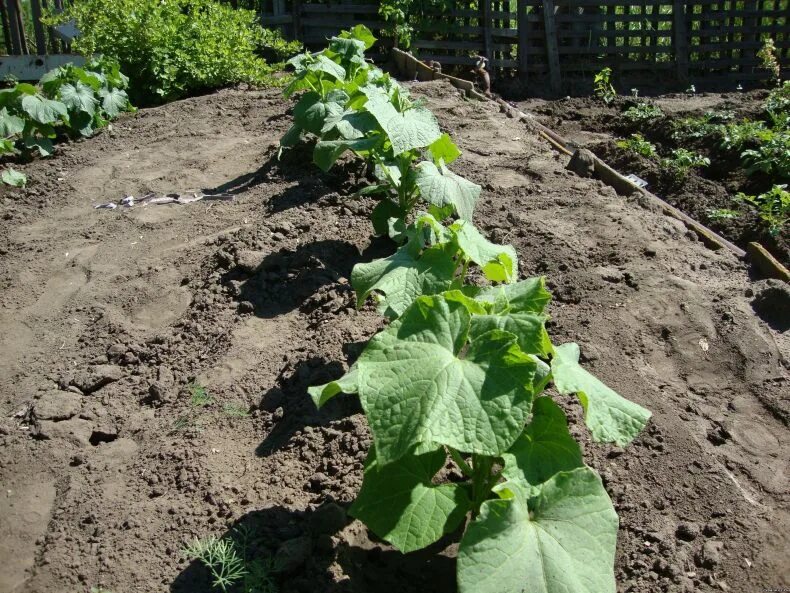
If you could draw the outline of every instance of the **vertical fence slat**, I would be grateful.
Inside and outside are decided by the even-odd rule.
[[[529,62],[528,53],[528,33],[527,10],[527,5],[526,0],[518,0],[517,7],[518,46],[517,50],[518,66],[519,73],[523,81],[526,82],[528,77],[528,66]]]
[[[0,20],[2,20],[2,26],[3,30],[6,53],[10,55],[13,54],[13,49],[11,43],[11,34],[9,24],[7,9],[5,0],[0,0]]]
[[[40,2],[39,0],[30,0],[31,11],[35,36],[36,48],[36,53],[39,55],[47,54],[45,30],[41,21],[42,13]]]
[[[483,55],[490,60],[492,59],[491,18],[491,0],[480,0],[481,18],[481,25],[483,29]]]
[[[551,91],[556,94],[560,92],[562,84],[560,68],[558,41],[558,32],[556,24],[556,20],[554,0],[544,0],[543,5],[544,24],[545,32],[547,57],[549,66],[550,84]]]
[[[675,0],[673,6],[673,24],[674,52],[676,63],[676,72],[678,80],[683,84],[687,84],[689,76],[689,57],[687,24],[685,10],[685,3],[681,0]]]

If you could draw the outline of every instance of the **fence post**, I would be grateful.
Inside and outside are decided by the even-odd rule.
[[[40,0],[32,0],[30,1],[36,46],[36,54],[42,55],[47,53],[46,42],[46,38],[43,25],[41,21],[42,15]]]
[[[558,46],[558,34],[556,24],[554,0],[544,0],[543,5],[547,56],[549,65],[550,83],[551,92],[558,95],[561,91],[562,85]]]
[[[301,22],[301,7],[302,3],[301,0],[293,0],[292,7],[293,31],[294,39],[301,41],[303,38]]]
[[[518,0],[517,7],[518,47],[518,71],[521,76],[523,81],[526,82],[528,75],[528,33],[527,10],[526,0]]]
[[[687,84],[689,80],[689,56],[688,35],[685,14],[685,2],[682,0],[674,0],[673,11],[674,44],[677,76],[679,82],[683,84]]]
[[[0,0],[0,18],[2,21],[2,27],[4,36],[5,48],[8,55],[13,55],[13,49],[11,45],[11,34],[10,32],[8,16],[4,0]]]
[[[491,10],[491,0],[480,0],[481,16],[484,39],[484,55],[490,62],[492,58]]]

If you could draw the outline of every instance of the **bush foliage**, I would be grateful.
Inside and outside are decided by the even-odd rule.
[[[81,34],[73,43],[74,50],[84,55],[103,54],[117,59],[130,77],[130,92],[134,101],[140,104],[151,104],[179,98],[189,94],[234,83],[265,84],[271,82],[275,67],[267,63],[263,55],[282,61],[299,50],[298,44],[285,42],[278,33],[261,29],[254,12],[230,7],[215,0],[76,0],[63,13],[51,19],[57,23],[74,19]]]

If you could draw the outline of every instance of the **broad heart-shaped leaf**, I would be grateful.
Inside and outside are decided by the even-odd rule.
[[[323,127],[320,132],[324,138],[335,129],[340,138],[348,140],[362,138],[374,131],[379,129],[376,121],[370,113],[364,111],[348,110],[335,110],[330,108],[327,113]]]
[[[439,540],[443,535],[452,531],[459,525],[472,505],[465,486],[457,484],[434,485],[431,480],[446,462],[445,450],[441,448],[430,452],[418,455],[411,453],[390,464],[381,466],[376,459],[375,448],[371,450],[365,465],[364,479],[360,493],[350,509],[350,514],[363,522],[377,535],[405,553],[423,548]]]
[[[475,298],[482,302],[488,303],[494,306],[493,312],[500,312],[509,311],[513,313],[527,312],[542,313],[552,297],[545,287],[545,277],[534,277],[512,284],[490,287],[486,287],[476,293]]]
[[[381,142],[378,137],[374,136],[370,138],[363,138],[352,140],[342,140],[320,141],[314,146],[313,159],[314,163],[325,172],[330,170],[335,163],[347,150],[351,150],[359,154],[363,155],[377,146]]]
[[[51,156],[54,152],[54,145],[51,139],[46,137],[35,135],[27,135],[22,138],[23,145],[29,149],[37,149],[42,157],[46,157]]]
[[[123,90],[117,89],[107,90],[109,89],[102,89],[98,92],[101,99],[102,108],[109,118],[115,118],[121,113],[129,109],[129,101],[127,93]]]
[[[372,339],[357,362],[359,396],[369,422],[379,461],[388,464],[405,455],[416,445],[432,443],[450,446],[462,452],[496,456],[506,451],[520,434],[531,406],[532,394],[530,386],[535,373],[536,363],[518,349],[514,335],[496,330],[480,336],[461,354],[469,332],[470,315],[463,303],[440,296],[419,297],[405,312],[402,317]]]
[[[343,106],[349,98],[345,92],[339,90],[335,90],[328,93],[325,101],[317,92],[309,92],[302,96],[294,108],[294,123],[298,125],[305,130],[320,136],[326,120],[329,115],[331,110],[342,112]]]
[[[38,94],[34,95],[27,95],[22,98],[22,109],[35,121],[42,124],[50,124],[55,122],[61,117],[67,117],[67,108],[65,104],[59,101],[49,99]]]
[[[400,114],[388,99],[380,96],[375,96],[368,99],[365,107],[376,119],[389,138],[392,145],[394,156],[414,149],[427,147],[441,136],[441,131],[434,115],[427,109],[420,107],[409,109]]]
[[[536,355],[546,358],[553,352],[553,347],[545,327],[548,317],[542,314],[530,313],[512,313],[476,315],[472,318],[471,330],[470,334],[473,338],[494,329],[500,329],[512,333],[517,337],[519,346],[524,353]]]
[[[500,498],[483,502],[479,517],[470,524],[459,547],[457,570],[459,593],[615,593],[614,564],[618,519],[611,502],[598,476],[592,469],[585,467],[557,474],[542,485],[538,495],[526,500],[518,485],[509,482],[497,488]]]
[[[461,221],[451,226],[455,234],[460,248],[466,257],[481,267],[486,277],[492,282],[514,282],[518,276],[517,253],[511,245],[498,245],[489,241],[476,229],[472,223],[465,221]]]
[[[578,444],[569,432],[566,417],[561,408],[550,397],[537,397],[533,403],[531,421],[508,451],[502,455],[504,462],[503,476],[508,480],[516,482],[527,491],[543,483],[559,472],[572,470],[584,466],[581,450]]]
[[[339,38],[346,38],[355,39],[363,42],[366,50],[374,45],[376,38],[366,26],[361,24],[357,24],[351,29],[340,33]]]
[[[76,86],[69,83],[63,84],[60,88],[60,98],[70,111],[79,112],[84,112],[90,115],[94,115],[98,102],[95,98],[93,89],[89,86],[77,81]]]
[[[428,148],[434,162],[438,166],[442,163],[446,164],[446,165],[451,163],[461,155],[460,151],[447,133],[443,133],[440,138],[431,144]]]
[[[352,394],[357,393],[358,389],[358,371],[355,363],[344,376],[336,380],[323,385],[313,386],[308,387],[308,392],[317,408],[320,408],[327,402],[335,396],[341,393]]]
[[[316,56],[316,61],[307,66],[307,70],[316,73],[327,74],[339,80],[343,80],[345,78],[346,72],[344,68],[327,57],[320,54]]]
[[[408,244],[400,248],[392,256],[353,266],[351,281],[357,296],[357,306],[361,307],[372,292],[376,290],[379,303],[378,308],[381,313],[393,318],[400,316],[418,296],[438,294],[450,288],[452,284],[456,263],[453,257],[455,249],[450,245],[439,245],[426,249],[420,253],[416,253],[412,246]]]
[[[24,120],[21,118],[8,112],[7,108],[3,107],[0,111],[0,137],[6,138],[21,133],[24,129]]]
[[[564,395],[576,393],[585,411],[585,422],[590,430],[594,440],[598,442],[613,442],[620,446],[624,446],[631,442],[644,427],[651,416],[649,411],[635,403],[628,401],[584,369],[578,363],[580,352],[579,346],[574,343],[568,343],[557,347],[551,365],[554,384],[559,392]]]
[[[481,192],[481,187],[455,174],[443,165],[439,168],[430,161],[423,161],[416,167],[416,183],[419,187],[422,198],[431,204],[440,207],[452,204],[459,217],[467,221],[471,221],[475,204]]]
[[[289,148],[298,144],[302,137],[302,128],[296,124],[293,124],[283,136],[280,140],[280,144],[281,148]]]

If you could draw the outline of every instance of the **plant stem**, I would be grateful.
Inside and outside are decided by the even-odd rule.
[[[448,446],[447,449],[452,459],[459,467],[465,476],[469,477],[473,477],[474,473],[473,469],[469,465],[463,458],[459,452],[451,447]]]
[[[490,474],[494,459],[483,455],[473,455],[473,474],[472,478],[473,482],[473,516],[477,516],[481,505],[488,497],[490,491],[489,482],[491,477]]]

